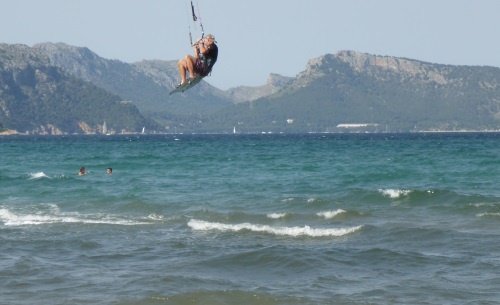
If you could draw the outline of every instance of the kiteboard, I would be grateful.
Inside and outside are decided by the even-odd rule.
[[[201,81],[204,78],[200,76],[196,76],[195,78],[188,81],[182,85],[177,86],[175,89],[170,92],[170,95],[180,92],[184,92],[189,89],[193,87]]]

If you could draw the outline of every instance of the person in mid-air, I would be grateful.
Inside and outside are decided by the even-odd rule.
[[[178,86],[182,86],[196,77],[205,77],[211,72],[212,68],[217,60],[218,53],[218,49],[215,38],[212,34],[208,34],[193,45],[195,52],[195,56],[187,55],[178,62],[179,73],[181,78],[181,82]],[[189,72],[189,79],[187,79],[187,72]]]

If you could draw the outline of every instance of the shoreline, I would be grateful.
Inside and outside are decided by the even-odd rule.
[[[168,135],[295,135],[318,134],[344,135],[355,134],[374,134],[372,135],[381,134],[491,134],[500,133],[500,129],[490,130],[432,130],[410,131],[382,131],[378,132],[368,131],[347,131],[341,132],[323,131],[312,132],[314,131],[294,132],[285,132],[279,131],[275,132],[271,131],[253,132],[241,132],[237,133],[223,132],[192,132],[164,133],[160,132],[156,133],[141,133],[139,132],[107,134],[91,133],[55,134],[39,134],[21,133],[15,130],[10,130],[0,131],[0,137],[15,136],[22,136],[57,137],[80,136],[90,136],[88,137],[96,136],[100,137],[107,136],[122,136],[141,135],[145,136]]]

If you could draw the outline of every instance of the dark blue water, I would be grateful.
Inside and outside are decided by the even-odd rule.
[[[500,304],[500,268],[500,134],[305,135],[192,135],[81,137],[0,137],[0,304],[392,304]],[[84,177],[76,175],[82,165],[89,171]],[[114,168],[111,176],[106,174],[107,167]]]

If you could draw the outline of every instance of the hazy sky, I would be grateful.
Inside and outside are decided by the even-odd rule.
[[[397,56],[444,64],[487,65],[500,67],[500,1],[495,0],[213,0],[193,0],[198,7],[206,33],[214,33],[219,44],[219,60],[207,81],[222,89],[242,85],[263,85],[271,72],[293,77],[304,69],[309,59],[341,50],[352,50],[381,55]],[[191,50],[189,44],[189,26],[195,36],[199,35],[199,27],[191,21],[189,0],[1,0],[0,42],[32,44],[43,42],[64,42],[72,45],[88,47],[102,57],[130,62],[146,59],[176,60]]]

